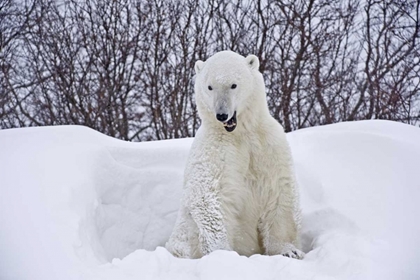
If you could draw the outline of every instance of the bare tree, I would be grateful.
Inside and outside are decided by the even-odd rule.
[[[125,1],[100,0],[76,1],[29,0],[23,1],[4,0],[0,5],[0,128],[31,126],[73,124],[85,125],[111,136],[130,141],[152,140],[194,136],[200,122],[195,104],[193,90],[194,64],[197,59],[205,60],[217,51],[228,49],[247,55],[253,53],[260,57],[260,70],[265,78],[268,104],[272,113],[287,131],[305,127],[344,121],[376,118],[394,120],[410,124],[420,124],[420,44],[419,1],[361,0],[329,1],[319,0],[273,1],[179,0]]]
[[[31,23],[30,18],[34,10],[37,3],[36,1],[23,1],[24,5],[21,7],[19,2],[11,0],[5,0],[0,2],[0,127],[7,128],[17,126],[24,126],[25,124],[19,121],[16,111],[20,105],[21,99],[13,99],[13,88],[10,83],[10,79],[14,62],[18,54],[16,51],[19,47],[19,43],[22,36],[24,36],[27,29]]]

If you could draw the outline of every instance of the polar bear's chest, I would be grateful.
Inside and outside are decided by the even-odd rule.
[[[270,157],[270,155],[264,154],[260,154],[250,153],[249,158],[249,162],[248,169],[246,172],[248,178],[258,181],[264,180],[268,177],[273,176],[275,171],[270,163],[270,160],[266,157]]]

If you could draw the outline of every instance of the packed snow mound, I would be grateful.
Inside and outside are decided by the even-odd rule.
[[[302,261],[279,256],[254,255],[250,259],[229,251],[217,251],[198,260],[176,259],[162,247],[168,239],[175,221],[182,193],[183,170],[192,139],[171,140],[141,143],[128,143],[108,137],[85,127],[71,126],[16,129],[0,131],[0,279],[280,279],[420,279],[420,224],[417,217],[420,212],[420,176],[418,161],[420,157],[420,128],[387,121],[364,121],[304,129],[288,134],[300,187],[303,218],[302,243],[306,256]]]

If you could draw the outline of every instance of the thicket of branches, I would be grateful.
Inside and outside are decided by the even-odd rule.
[[[260,58],[262,72],[266,81],[268,104],[273,115],[288,131],[309,126],[364,119],[388,119],[416,125],[420,120],[420,0],[392,1],[355,0],[215,1],[188,0],[184,1],[139,0],[135,1],[93,0],[77,1],[2,0],[0,4],[0,128],[70,124],[86,125],[111,136],[134,141],[194,136],[200,122],[195,105],[193,91],[194,64],[197,59],[205,60],[217,51],[229,49],[245,56],[252,53]]]

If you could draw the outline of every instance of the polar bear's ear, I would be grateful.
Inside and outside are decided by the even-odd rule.
[[[199,74],[202,69],[204,65],[204,62],[200,60],[198,60],[197,62],[196,60],[195,66],[195,70],[196,74]]]
[[[256,69],[257,71],[259,68],[259,60],[257,56],[253,55],[249,55],[246,57],[246,61],[248,65],[252,70]]]

